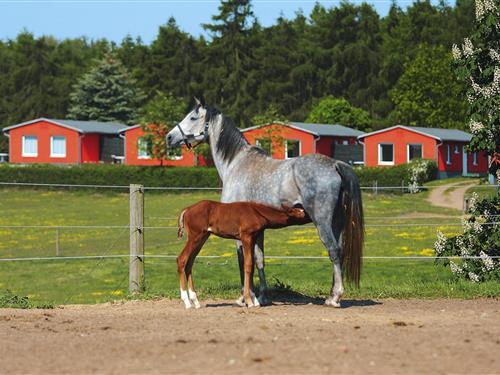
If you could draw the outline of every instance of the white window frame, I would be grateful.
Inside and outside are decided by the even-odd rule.
[[[297,139],[285,139],[285,159],[291,159],[296,157],[288,157],[288,141],[293,141],[298,142],[299,148],[299,155],[297,156],[301,156],[302,154],[301,145],[301,141]]]
[[[64,136],[51,136],[50,139],[50,157],[53,158],[65,158],[67,154],[67,144],[66,137]],[[64,140],[64,154],[58,154],[54,153],[54,147],[53,143],[55,138],[62,139]]]
[[[137,140],[137,158],[140,159],[151,159],[151,155],[149,153],[147,149],[147,140],[142,137],[139,137]],[[141,148],[141,143],[143,143],[144,141],[146,147],[145,149]],[[146,154],[141,155],[141,152],[143,152]]]
[[[473,152],[472,155],[472,164],[475,166],[479,165],[478,164],[478,154],[477,152]]]
[[[395,161],[394,160],[395,155],[394,144],[392,143],[379,143],[378,146],[378,164],[381,165],[394,165]],[[384,145],[391,145],[392,147],[392,161],[382,161],[382,146]]]
[[[421,158],[423,158],[424,152],[423,148],[423,144],[415,143],[408,143],[407,146],[407,162],[410,162],[410,155],[409,150],[410,152],[410,146],[420,146],[421,150]]]
[[[22,136],[22,156],[25,157],[37,157],[38,155],[38,137],[33,135],[24,135],[26,136]],[[36,148],[36,152],[34,153],[29,153],[25,151],[25,142],[27,138],[34,138],[36,143],[35,142]]]
[[[454,145],[454,154],[460,154],[459,145]]]
[[[447,165],[451,165],[452,164],[451,155],[451,145],[449,144],[447,144],[446,151],[446,163]]]

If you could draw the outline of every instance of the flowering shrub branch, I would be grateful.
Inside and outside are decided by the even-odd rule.
[[[486,151],[490,158],[489,172],[496,176],[497,184],[500,179],[500,65],[500,40],[498,36],[500,32],[500,9],[498,0],[476,0],[476,17],[475,32],[469,38],[465,38],[461,46],[453,45],[452,52],[454,59],[455,71],[459,79],[468,84],[466,94],[469,104],[469,126],[472,133],[472,139],[469,147],[470,151]]]
[[[490,200],[485,199],[480,201],[475,193],[471,196],[469,212],[470,217],[462,221],[463,234],[454,237],[448,238],[442,233],[438,231],[438,237],[435,243],[435,250],[438,258],[436,261],[450,267],[451,271],[456,277],[468,279],[474,282],[489,280],[500,280],[500,259],[494,257],[500,256],[500,193]],[[448,257],[457,257],[457,259],[450,258]]]

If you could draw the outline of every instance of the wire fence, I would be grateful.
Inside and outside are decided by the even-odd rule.
[[[128,279],[128,265],[131,255],[127,253],[131,230],[144,231],[146,240],[146,252],[141,257],[149,262],[174,260],[182,247],[182,242],[175,241],[177,228],[178,210],[203,198],[205,194],[219,193],[220,188],[194,187],[143,187],[144,191],[166,191],[166,195],[151,194],[151,201],[146,200],[145,211],[145,224],[139,227],[132,227],[123,221],[128,219],[128,200],[121,195],[113,196],[104,195],[99,202],[85,194],[79,203],[83,206],[79,208],[65,203],[65,196],[51,200],[50,204],[57,205],[61,211],[57,224],[47,223],[46,214],[52,207],[41,206],[27,207],[22,203],[0,216],[0,265],[4,265],[0,274],[0,289],[18,282],[28,283],[29,278],[44,273],[54,278],[49,286],[43,279],[24,288],[38,289],[40,295],[56,285],[64,296],[61,303],[83,301],[83,291],[99,285],[94,294],[106,289],[108,295],[120,295]],[[423,212],[417,204],[418,199],[407,199],[404,206],[395,215],[389,208],[381,215],[372,201],[367,200],[366,230],[367,255],[362,258],[370,262],[383,262],[434,261],[438,258],[431,253],[437,229],[446,230],[449,234],[458,233],[467,214],[449,213]],[[266,260],[288,262],[328,261],[328,257],[315,231],[314,225],[304,225],[280,229],[281,235],[267,234],[270,243],[266,251]],[[223,260],[216,265],[236,265],[234,245],[224,244],[216,240],[206,244],[207,252],[197,257],[211,266],[215,265],[211,260]],[[125,193],[131,186],[108,185],[53,184],[0,182],[3,186],[100,189],[122,189]],[[98,212],[104,213],[103,217],[88,217],[81,219],[82,213],[92,211],[94,206],[114,199],[117,203]],[[385,248],[397,246],[404,255],[384,254]],[[183,199],[168,193],[176,190],[194,193]],[[407,186],[377,187],[380,191],[394,190],[407,191]],[[392,198],[376,198],[377,205],[390,204]],[[483,227],[497,225],[497,220],[476,224]],[[499,188],[491,185],[478,185],[474,189]],[[32,198],[31,204],[44,195],[38,191]],[[477,259],[481,257],[450,257],[449,259]],[[287,251],[274,251],[285,243]],[[163,212],[158,206],[165,203],[167,209]],[[361,187],[366,191],[374,191],[372,187]],[[431,190],[439,186],[422,187]],[[15,213],[15,209],[20,209],[20,214]],[[228,253],[221,254],[226,248]],[[65,264],[62,268],[56,264]]]

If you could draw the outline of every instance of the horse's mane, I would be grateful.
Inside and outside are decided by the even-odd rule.
[[[221,124],[219,137],[216,146],[217,152],[219,152],[224,160],[230,163],[236,155],[245,145],[249,145],[248,141],[244,137],[234,123],[233,120],[226,116],[216,109],[207,105],[205,108],[207,112],[207,120],[209,121],[214,119],[216,115],[221,115]],[[252,146],[250,150],[254,152],[267,154],[259,148]]]

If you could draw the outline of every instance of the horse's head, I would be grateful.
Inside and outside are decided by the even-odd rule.
[[[184,144],[189,148],[203,142],[206,142],[208,138],[208,124],[211,118],[209,111],[205,105],[195,97],[195,107],[187,114],[183,120],[179,123],[167,134],[166,139],[168,147],[176,147]]]

